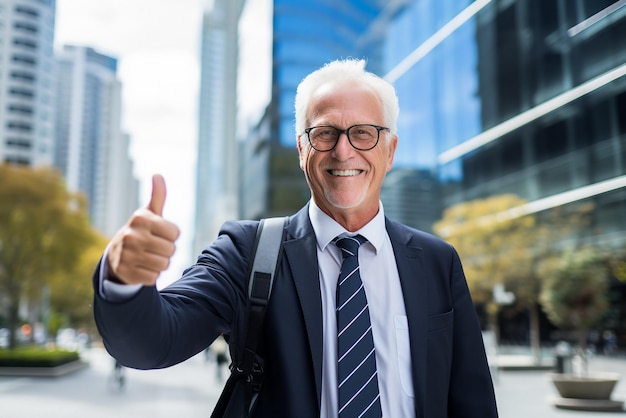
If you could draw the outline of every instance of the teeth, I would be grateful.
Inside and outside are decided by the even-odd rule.
[[[335,176],[346,176],[344,177],[354,176],[358,175],[362,171],[358,170],[331,170],[331,174]]]

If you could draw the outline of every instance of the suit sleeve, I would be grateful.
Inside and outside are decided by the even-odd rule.
[[[95,270],[93,279],[94,289],[94,317],[105,346],[109,353],[125,366],[140,369],[150,369],[168,367],[183,361],[203,350],[220,334],[230,335],[233,324],[239,323],[240,313],[245,311],[246,296],[245,291],[249,263],[255,238],[257,222],[227,222],[222,228],[216,240],[202,252],[194,265],[184,271],[180,279],[160,291],[155,286],[143,287],[131,298],[118,301],[105,300],[99,292],[100,278],[100,265]]]

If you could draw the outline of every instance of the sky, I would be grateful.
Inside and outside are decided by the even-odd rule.
[[[162,287],[178,278],[183,269],[195,260],[195,254],[191,254],[193,219],[195,204],[195,179],[199,77],[199,60],[202,14],[206,0],[57,0],[55,39],[55,50],[66,44],[92,47],[98,52],[118,59],[118,77],[122,83],[122,129],[131,136],[130,154],[135,163],[135,174],[140,183],[140,206],[146,206],[150,197],[152,175],[157,172],[164,176],[167,187],[167,198],[164,210],[164,217],[180,226],[181,234],[169,269],[162,273],[158,285]]]

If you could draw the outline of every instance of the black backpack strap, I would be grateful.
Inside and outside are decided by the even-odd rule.
[[[246,330],[244,344],[240,359],[239,366],[242,370],[248,372],[248,377],[258,378],[263,371],[262,366],[256,362],[256,354],[266,310],[270,297],[279,257],[286,217],[261,219],[257,233],[255,253],[248,285],[248,304]]]
[[[234,350],[237,356],[231,365],[231,374],[211,416],[216,417],[246,417],[253,406],[262,383],[263,367],[256,353],[259,344],[261,331],[275,276],[276,269],[279,262],[284,226],[287,221],[287,217],[261,219],[256,236],[254,253],[248,285],[248,299],[245,335],[243,348]]]

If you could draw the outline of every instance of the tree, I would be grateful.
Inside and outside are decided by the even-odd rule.
[[[80,195],[68,192],[59,173],[51,168],[33,168],[5,165],[0,165],[0,245],[0,302],[6,305],[7,318],[10,334],[10,347],[16,347],[15,330],[18,324],[18,309],[21,300],[39,300],[43,286],[53,275],[71,269],[79,259],[84,249],[94,242],[95,236],[88,219],[85,199]]]
[[[51,335],[55,335],[59,328],[71,326],[93,331],[95,327],[93,320],[92,304],[93,298],[93,287],[90,279],[106,245],[106,238],[96,236],[93,243],[84,249],[77,262],[65,269],[51,276],[49,281],[50,295],[50,308],[54,324],[47,324]]]
[[[591,247],[586,247],[581,249],[568,249],[563,255],[558,266],[550,270],[545,278],[540,296],[543,308],[551,321],[558,326],[564,329],[574,330],[577,334],[580,353],[586,367],[586,349],[588,333],[592,326],[603,317],[609,307],[607,295],[608,286],[609,258]]]
[[[469,287],[476,302],[487,304],[491,325],[499,341],[498,330],[495,324],[499,308],[498,301],[494,299],[494,288],[499,285],[515,295],[515,307],[529,311],[531,345],[536,362],[540,359],[539,310],[538,306],[542,280],[542,264],[560,254],[561,242],[567,238],[575,240],[581,228],[585,226],[587,214],[592,210],[590,205],[581,205],[566,211],[562,208],[547,210],[539,215],[527,209],[526,201],[514,195],[506,194],[462,203],[451,207],[445,211],[443,218],[434,226],[435,232],[454,245],[463,259]]]
[[[497,332],[496,321],[498,305],[493,298],[494,286],[503,285],[506,289],[509,278],[529,275],[528,231],[535,227],[535,220],[534,216],[513,217],[502,216],[509,210],[523,205],[527,202],[514,195],[507,194],[462,203],[451,207],[446,210],[442,219],[434,225],[434,231],[456,248],[463,260],[469,287],[476,302],[486,304],[488,308],[490,327]],[[532,283],[523,283],[532,287]]]

